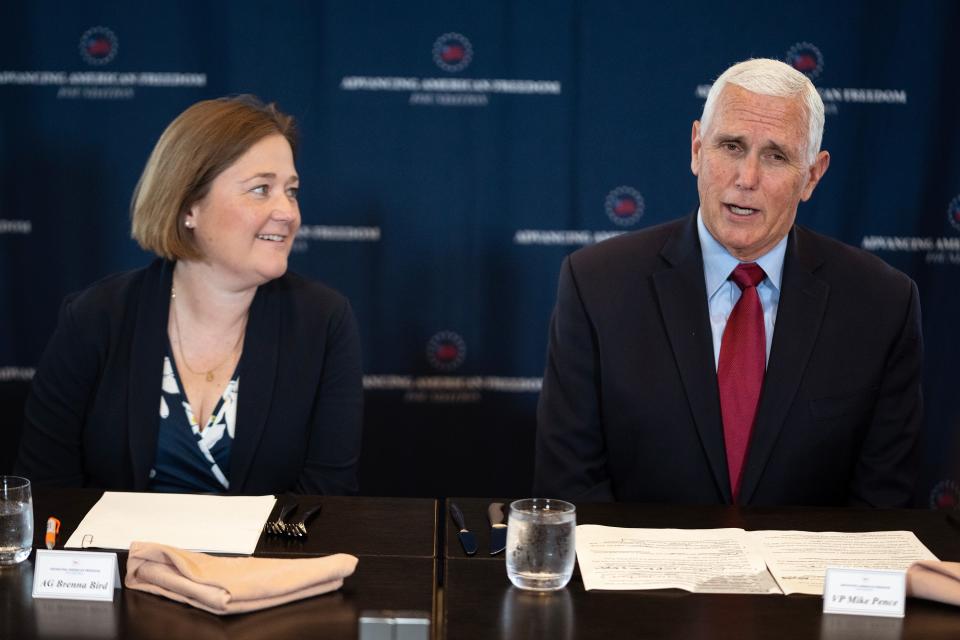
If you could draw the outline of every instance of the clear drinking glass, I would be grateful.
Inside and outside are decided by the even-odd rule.
[[[506,564],[508,577],[513,584],[522,589],[549,591],[561,589],[566,586],[572,575],[575,562],[575,539],[576,517],[574,504],[559,500],[538,498],[514,501],[510,506],[506,548]]]
[[[12,565],[24,561],[29,555],[32,548],[34,522],[30,481],[21,477],[0,475],[0,565]]]

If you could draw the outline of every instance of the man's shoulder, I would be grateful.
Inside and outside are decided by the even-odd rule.
[[[569,259],[575,270],[593,271],[598,269],[603,271],[623,269],[640,270],[651,268],[660,263],[660,255],[663,249],[671,239],[683,233],[686,227],[692,224],[689,216],[676,219],[642,229],[621,234],[598,243],[581,248],[571,254]]]
[[[856,286],[870,288],[874,287],[909,286],[912,281],[907,275],[873,254],[802,226],[795,225],[798,250],[805,259],[812,257],[822,262],[818,270],[818,275],[833,281],[844,281],[856,283]]]

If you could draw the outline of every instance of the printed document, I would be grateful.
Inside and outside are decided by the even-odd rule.
[[[849,568],[894,570],[906,570],[917,560],[938,560],[911,531],[886,531],[855,533],[788,531],[767,530],[750,532],[746,534],[759,540],[763,555],[768,567],[785,594],[797,593],[822,595],[825,572],[827,566]]]
[[[678,588],[697,593],[739,593],[762,594],[800,593],[822,595],[826,566],[904,570],[917,560],[936,560],[935,556],[909,531],[854,533],[787,531],[746,531],[742,529],[642,529],[579,525],[576,534],[577,557],[585,588],[613,590]]]

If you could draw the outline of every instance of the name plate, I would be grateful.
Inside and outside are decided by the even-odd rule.
[[[102,552],[85,552],[37,549],[36,554],[32,597],[80,600],[113,601],[114,590],[121,587],[116,553]]]
[[[893,617],[903,618],[905,607],[906,571],[837,568],[829,567],[826,571],[823,596],[823,613]]]

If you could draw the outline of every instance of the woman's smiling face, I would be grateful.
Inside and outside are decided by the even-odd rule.
[[[284,274],[294,238],[300,225],[300,215],[297,197],[299,182],[290,145],[281,134],[268,136],[257,142],[232,165],[215,177],[206,196],[191,206],[185,218],[186,223],[193,228],[197,245],[203,256],[202,260],[223,277],[223,281],[239,289],[257,286]]]

